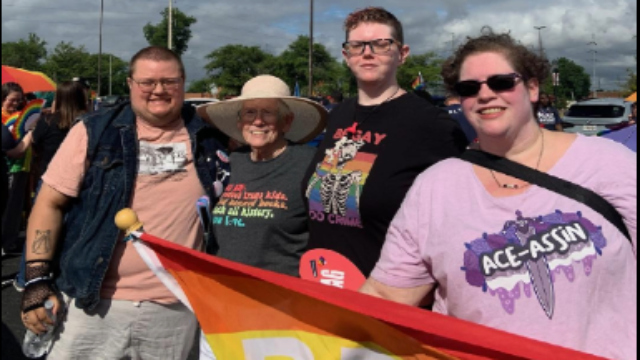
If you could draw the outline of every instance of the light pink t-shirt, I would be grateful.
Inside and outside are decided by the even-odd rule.
[[[137,214],[146,232],[192,249],[200,249],[202,245],[202,231],[196,209],[196,202],[205,192],[198,178],[194,164],[189,136],[182,119],[164,128],[154,128],[137,120],[137,129],[139,141],[139,165],[131,207]],[[102,286],[101,297],[107,299],[138,301],[152,301],[160,303],[173,303],[178,301],[148,268],[131,243],[119,241],[114,252],[109,269]],[[61,193],[70,197],[77,197],[86,171],[87,133],[85,125],[81,123],[73,127],[56,154],[43,178],[44,182]]]
[[[429,169],[417,179],[389,230],[380,260],[371,276],[386,285],[399,288],[408,288],[437,283],[435,311],[523,336],[614,359],[636,360],[637,282],[637,161],[636,154],[610,140],[580,136],[550,173],[593,190],[610,202],[622,215],[632,237],[632,243],[601,215],[583,204],[533,185],[523,194],[505,198],[496,198],[490,195],[474,173],[472,165],[459,159],[446,160]]]

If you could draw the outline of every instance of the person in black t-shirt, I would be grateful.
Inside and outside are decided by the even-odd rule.
[[[414,94],[409,94],[399,86],[396,75],[399,66],[405,62],[410,50],[404,42],[402,26],[395,16],[381,8],[369,8],[352,13],[345,22],[347,40],[343,45],[343,57],[358,81],[358,98],[345,101],[330,113],[326,135],[319,147],[319,151],[307,172],[303,185],[308,202],[310,219],[310,234],[309,249],[328,249],[338,252],[353,262],[364,275],[368,276],[378,260],[388,227],[415,178],[428,167],[443,159],[461,154],[469,143],[456,122],[444,111],[435,107]]]

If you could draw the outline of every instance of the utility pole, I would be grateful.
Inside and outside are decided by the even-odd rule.
[[[592,85],[594,90],[593,93],[593,97],[596,98],[598,97],[597,90],[598,90],[597,81],[597,71],[596,69],[597,59],[596,57],[598,53],[597,48],[597,43],[595,40],[595,34],[593,34],[593,39],[588,45],[594,47],[588,52],[591,52],[593,56],[592,63],[593,61],[593,76]]]
[[[109,94],[111,97],[112,93],[112,56],[110,53],[109,58]]]
[[[310,31],[309,54],[309,87],[308,94],[309,92],[309,97],[313,96],[313,57],[314,51],[313,47],[314,41],[314,35],[313,31],[314,23],[314,0],[310,0]]]
[[[533,28],[537,30],[538,30],[539,40],[539,47],[540,57],[544,58],[545,56],[545,54],[543,46],[541,31],[547,28],[546,26],[537,26]]]
[[[168,48],[172,50],[172,30],[173,24],[172,5],[173,1],[169,0],[169,4],[168,23]]]
[[[103,22],[104,4],[104,0],[101,0],[100,18],[99,25],[99,47],[98,68],[98,72],[97,87],[96,96],[100,98],[101,92],[100,93],[101,86],[101,75],[102,45],[102,30]]]
[[[455,55],[455,33],[451,33],[452,38],[451,45],[452,56]]]

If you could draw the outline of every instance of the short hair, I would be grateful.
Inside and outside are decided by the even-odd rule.
[[[404,43],[404,33],[402,24],[394,15],[383,8],[379,7],[367,7],[367,8],[355,11],[348,16],[344,24],[344,28],[346,35],[346,39],[348,42],[350,33],[353,30],[363,23],[372,23],[388,25],[392,28],[392,37],[403,45]]]
[[[171,61],[176,62],[179,66],[180,72],[183,79],[186,79],[186,75],[184,65],[180,57],[173,51],[165,47],[157,46],[149,46],[137,52],[132,58],[129,65],[129,77],[133,77],[135,71],[135,67],[136,63],[140,60],[165,61]]]
[[[24,91],[22,87],[17,83],[13,82],[9,82],[2,84],[2,103],[5,103],[4,102],[9,95],[14,92],[18,92],[19,93],[24,97]]]
[[[540,87],[550,75],[551,66],[548,60],[518,42],[507,33],[499,34],[495,34],[490,27],[484,27],[481,32],[481,36],[474,38],[469,38],[467,42],[458,48],[454,55],[444,63],[441,74],[444,80],[445,85],[448,91],[455,93],[455,85],[460,79],[460,74],[462,66],[468,57],[482,53],[492,52],[504,55],[514,69],[527,81],[534,79],[538,80]]]

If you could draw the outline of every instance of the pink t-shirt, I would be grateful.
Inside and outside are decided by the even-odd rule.
[[[459,159],[445,160],[422,174],[416,181],[390,228],[380,260],[371,276],[382,283],[397,288],[410,288],[437,283],[434,311],[542,341],[614,359],[636,359],[637,289],[637,221],[637,154],[607,139],[579,137],[550,173],[593,190],[610,202],[622,215],[632,237],[631,242],[601,215],[583,204],[533,185],[523,194],[499,199],[490,195],[474,173],[472,165]]]
[[[163,128],[153,127],[137,120],[137,129],[139,141],[139,165],[131,207],[137,214],[146,232],[192,249],[200,249],[202,245],[202,231],[195,205],[197,201],[205,192],[198,178],[194,164],[189,135],[182,120]],[[139,301],[152,301],[160,303],[173,303],[178,301],[148,268],[131,243],[119,241],[114,252],[108,272],[101,289],[101,297],[108,299]],[[77,197],[86,171],[87,133],[85,125],[80,123],[71,129],[67,137],[56,154],[43,178],[44,182],[61,193],[70,197]]]

